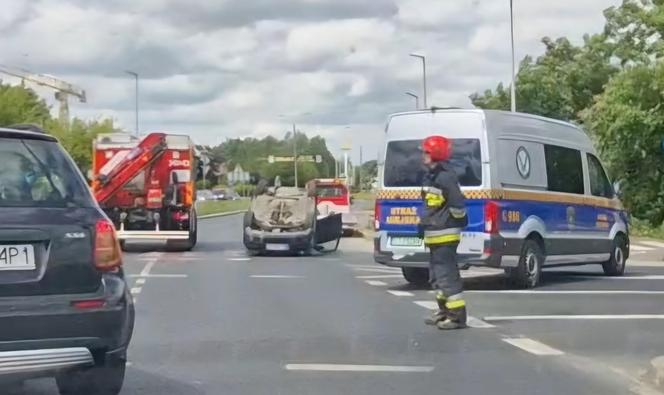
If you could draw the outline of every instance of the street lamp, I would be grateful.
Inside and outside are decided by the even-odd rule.
[[[419,54],[411,53],[410,56],[418,58],[422,60],[423,72],[423,99],[424,109],[428,108],[427,103],[427,90],[426,69],[426,60],[425,56]]]
[[[128,70],[124,71],[135,78],[135,133],[137,137],[139,134],[139,77],[138,73]]]
[[[414,98],[415,100],[415,109],[419,109],[419,99],[418,95],[415,94],[410,92],[405,92],[405,94]]]
[[[513,8],[513,0],[510,0],[510,29],[511,47],[512,69],[511,97],[511,112],[516,112],[516,93],[515,86],[516,82],[515,69],[515,58],[514,35]]]
[[[297,162],[298,164],[297,141],[297,134],[296,125],[294,121],[292,125],[293,137],[293,145],[294,177],[294,181],[295,187],[298,187],[298,167]],[[305,113],[301,114],[301,116],[306,116],[311,115],[310,111]],[[279,114],[279,118],[283,118],[286,116],[283,114]]]

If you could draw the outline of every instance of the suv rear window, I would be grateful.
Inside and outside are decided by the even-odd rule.
[[[401,141],[391,141],[387,145],[384,173],[384,187],[421,187],[426,171],[422,163],[422,155],[420,149],[422,140],[405,140]],[[456,172],[461,186],[478,186],[482,184],[482,167],[480,143],[479,139],[452,139],[452,156],[450,163]]]
[[[0,138],[0,207],[47,207],[92,206],[93,202],[88,189],[75,166],[69,157],[57,143],[39,140],[8,138]]]

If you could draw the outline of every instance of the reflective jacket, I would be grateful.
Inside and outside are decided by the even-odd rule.
[[[460,234],[462,230],[468,223],[463,193],[461,191],[455,171],[445,162],[438,162],[429,172],[424,180],[422,192],[425,208],[425,213],[421,221],[422,228],[424,235],[424,241],[426,245],[436,245],[460,242]]]

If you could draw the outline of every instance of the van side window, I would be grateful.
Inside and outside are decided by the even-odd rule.
[[[545,155],[548,184],[548,190],[550,191],[580,194],[584,194],[584,186],[581,154],[579,150],[550,145],[545,145]]]
[[[587,154],[591,194],[594,196],[609,198],[614,198],[614,193],[613,188],[609,181],[603,168],[598,158],[591,154]]]

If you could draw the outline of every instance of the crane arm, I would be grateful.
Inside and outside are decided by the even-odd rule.
[[[80,102],[86,103],[86,94],[84,90],[74,85],[56,78],[52,76],[32,73],[26,70],[11,67],[0,64],[0,73],[2,73],[29,81],[39,85],[48,87],[53,89],[79,98]]]

